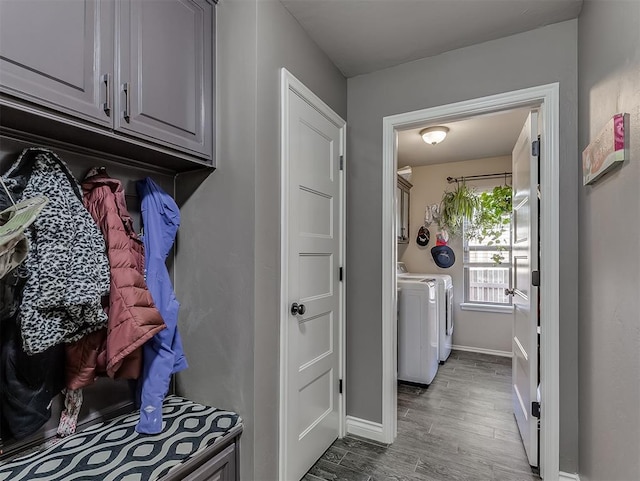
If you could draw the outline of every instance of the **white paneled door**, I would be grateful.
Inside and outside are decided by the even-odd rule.
[[[538,466],[538,418],[533,415],[532,403],[537,401],[538,369],[538,288],[534,286],[534,271],[538,270],[539,253],[538,222],[538,146],[533,144],[538,138],[538,121],[536,112],[531,112],[519,137],[512,154],[513,170],[513,248],[512,252],[513,286],[509,293],[513,296],[514,313],[513,324],[513,406],[517,423],[530,465]]]
[[[342,290],[340,269],[342,260],[342,175],[340,166],[344,145],[344,122],[311,94],[301,87],[284,89],[286,113],[283,117],[283,218],[286,223],[283,233],[284,250],[283,279],[283,329],[284,369],[281,430],[284,438],[281,443],[281,479],[299,480],[339,435],[341,414],[339,388],[341,365]]]

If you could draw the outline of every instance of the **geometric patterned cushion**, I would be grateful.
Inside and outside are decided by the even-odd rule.
[[[216,443],[231,429],[242,422],[241,418],[235,413],[201,405],[177,396],[168,396],[163,405],[163,431],[156,435],[145,435],[134,432],[140,414],[124,415],[107,422],[91,426],[82,431],[67,437],[45,450],[36,452],[0,465],[0,481],[31,481],[35,480],[58,481],[150,481],[159,479],[172,468],[188,460],[199,452]]]

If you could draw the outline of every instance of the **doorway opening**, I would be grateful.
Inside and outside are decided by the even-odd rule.
[[[544,302],[539,305],[540,333],[540,392],[542,408],[540,413],[540,476],[547,479],[557,479],[559,470],[559,363],[558,322],[559,304],[558,281],[558,256],[554,234],[558,229],[559,216],[558,209],[559,180],[558,171],[559,105],[557,83],[433,108],[386,117],[383,121],[383,256],[382,261],[383,287],[383,408],[382,439],[391,444],[396,438],[398,427],[397,356],[398,336],[397,312],[398,304],[396,270],[397,257],[396,198],[398,159],[398,137],[405,131],[425,125],[437,125],[483,115],[523,108],[537,109],[540,116],[538,131],[542,139],[539,145],[540,199],[539,242],[543,255],[537,270],[541,280],[536,288]]]

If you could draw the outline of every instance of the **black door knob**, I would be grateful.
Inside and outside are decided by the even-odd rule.
[[[299,304],[294,302],[291,307],[291,311],[292,315],[304,315],[306,311],[306,308],[304,304]]]

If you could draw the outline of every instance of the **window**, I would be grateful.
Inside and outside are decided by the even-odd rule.
[[[494,242],[490,245],[490,240],[485,240],[481,242],[476,239],[469,240],[464,235],[464,269],[465,303],[495,305],[512,305],[511,296],[505,295],[505,288],[509,288],[511,284],[511,223],[504,226],[503,232],[498,242]]]

